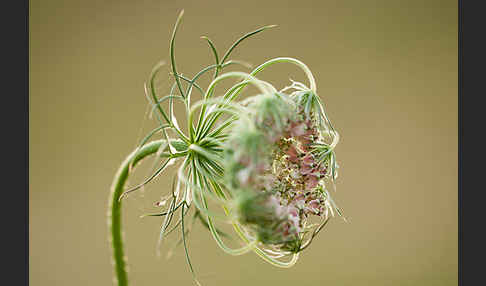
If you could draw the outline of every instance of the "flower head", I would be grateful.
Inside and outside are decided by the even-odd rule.
[[[316,94],[300,83],[293,82],[294,92],[288,94],[283,91],[257,95],[248,100],[234,130],[225,146],[225,168],[229,190],[235,195],[239,222],[250,240],[255,239],[270,251],[284,254],[297,253],[304,249],[310,242],[315,225],[308,223],[314,217],[327,221],[330,207],[336,207],[329,203],[330,197],[326,184],[335,180],[334,172],[327,172],[338,167],[334,160],[334,147],[337,143],[331,135],[338,134],[326,124],[327,118]],[[330,133],[333,143],[326,143]],[[238,179],[244,173],[244,180]]]

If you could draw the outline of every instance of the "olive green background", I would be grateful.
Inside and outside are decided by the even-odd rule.
[[[340,171],[335,198],[349,220],[334,219],[291,269],[274,268],[253,254],[235,257],[224,254],[201,226],[196,226],[189,240],[190,252],[199,280],[208,285],[457,285],[457,1],[203,1],[92,1],[30,0],[30,257],[29,270],[31,285],[111,285],[112,277],[106,220],[107,199],[112,178],[122,160],[135,146],[142,132],[147,132],[154,120],[146,119],[147,104],[142,85],[158,60],[168,60],[169,37],[179,11],[184,8],[185,14],[176,44],[178,67],[184,75],[190,76],[214,60],[201,35],[208,35],[222,54],[238,36],[264,25],[280,25],[244,42],[231,58],[245,60],[257,65],[272,57],[291,56],[306,62],[315,75],[319,93],[330,117],[342,138],[336,150]],[[175,237],[162,247],[163,258],[157,258],[155,252],[160,219],[139,217],[167,188],[170,178],[167,174],[145,190],[146,196],[138,194],[128,198],[124,206],[125,233],[132,285],[193,285],[182,248],[177,248],[170,261],[164,258]],[[278,65],[262,73],[263,78],[276,80],[281,88],[291,78],[304,81],[303,73],[291,66]],[[159,88],[168,93],[168,69],[164,69]],[[147,173],[143,172],[130,183],[139,182]]]

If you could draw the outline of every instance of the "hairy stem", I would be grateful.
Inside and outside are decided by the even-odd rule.
[[[113,181],[109,198],[108,217],[108,225],[111,236],[110,243],[111,243],[115,275],[116,283],[120,286],[124,286],[128,285],[128,282],[126,266],[127,262],[123,247],[122,229],[121,220],[121,206],[122,206],[120,198],[124,191],[124,187],[130,172],[130,169],[144,158],[157,152],[160,146],[166,143],[166,140],[158,140],[149,143],[137,149],[133,152],[123,161],[116,174]]]

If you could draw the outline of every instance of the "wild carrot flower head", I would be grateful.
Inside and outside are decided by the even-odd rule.
[[[162,208],[161,212],[148,215],[163,218],[160,234],[160,240],[180,226],[183,245],[191,272],[195,273],[190,262],[186,240],[189,230],[184,223],[188,213],[193,211],[193,222],[200,221],[210,232],[219,247],[229,254],[239,255],[252,251],[271,264],[281,267],[289,267],[295,264],[301,251],[307,248],[331,217],[341,212],[332,199],[329,190],[334,188],[338,167],[334,150],[339,140],[339,136],[325,113],[323,104],[316,92],[316,82],[309,68],[299,60],[287,57],[274,58],[265,62],[249,72],[222,72],[228,65],[242,65],[240,61],[229,60],[230,54],[241,41],[273,26],[267,26],[240,37],[221,58],[212,41],[205,37],[214,55],[216,63],[203,69],[191,78],[184,77],[177,71],[174,53],[174,41],[180,20],[179,16],[170,43],[171,71],[175,81],[169,94],[161,97],[156,93],[155,80],[160,64],[154,69],[146,86],[146,93],[160,124],[143,139],[139,147],[127,161],[126,170],[147,154],[156,153],[158,168],[146,181],[122,193],[122,197],[142,187],[157,177],[169,166],[174,164],[178,167],[170,194],[164,196],[164,200],[156,205]],[[302,69],[307,77],[310,86],[294,81],[286,88],[278,90],[270,83],[256,78],[259,72],[277,63],[290,63]],[[224,241],[222,232],[216,227],[216,220],[230,223],[243,243],[242,248],[230,248]],[[174,102],[182,102],[186,111],[187,130],[180,127],[174,111]],[[247,85],[253,85],[259,90],[257,94],[242,100],[237,97]],[[237,83],[222,92],[216,92],[215,86],[228,79],[239,79]],[[198,79],[214,70],[213,79],[207,88],[199,86]],[[191,102],[193,91],[201,94],[201,101]],[[224,215],[209,206],[209,201],[215,202]],[[116,181],[113,197],[117,199],[120,184]],[[121,234],[118,229],[113,235],[117,240]],[[181,215],[178,220],[173,217],[179,210]],[[147,142],[159,134],[161,139]],[[119,225],[118,217],[114,217],[115,225]],[[120,208],[117,203],[112,203],[114,209]],[[163,108],[163,103],[168,103],[168,110]],[[115,256],[121,264],[122,258]]]
[[[278,92],[257,95],[246,101],[232,134],[226,145],[225,164],[227,186],[234,195],[238,221],[249,241],[254,240],[259,242],[269,253],[283,255],[300,252],[307,246],[324,224],[310,224],[311,218],[319,218],[325,223],[334,210],[340,213],[330,197],[327,186],[337,178],[335,155],[333,150],[337,142],[337,133],[332,128],[323,110],[320,100],[314,92],[301,83],[293,82],[292,85]],[[289,94],[284,92],[293,89]]]

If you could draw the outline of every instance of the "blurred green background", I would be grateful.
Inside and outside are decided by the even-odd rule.
[[[107,199],[112,178],[121,162],[153,121],[146,119],[147,102],[143,92],[143,84],[153,66],[160,60],[168,60],[168,41],[179,10],[186,9],[176,46],[179,70],[189,77],[214,60],[201,35],[209,36],[222,54],[236,38],[263,25],[274,24],[280,25],[244,42],[231,56],[257,65],[272,57],[289,56],[300,59],[310,67],[318,82],[318,92],[335,127],[343,137],[336,150],[340,171],[335,199],[348,218],[348,224],[339,219],[333,220],[291,270],[275,268],[253,254],[235,257],[224,254],[201,226],[196,226],[189,240],[191,256],[200,281],[208,285],[457,285],[457,1],[251,1],[92,1],[30,0],[30,277],[31,285],[111,285],[112,275],[106,218]],[[182,248],[178,248],[170,261],[155,255],[160,219],[138,217],[168,188],[170,176],[162,176],[145,193],[129,197],[124,206],[125,238],[130,267],[130,279],[133,285],[193,285]],[[290,65],[273,66],[261,76],[286,84],[289,78],[304,80],[303,73]],[[169,84],[167,68],[158,87],[168,92]],[[164,255],[171,242],[161,248]]]

